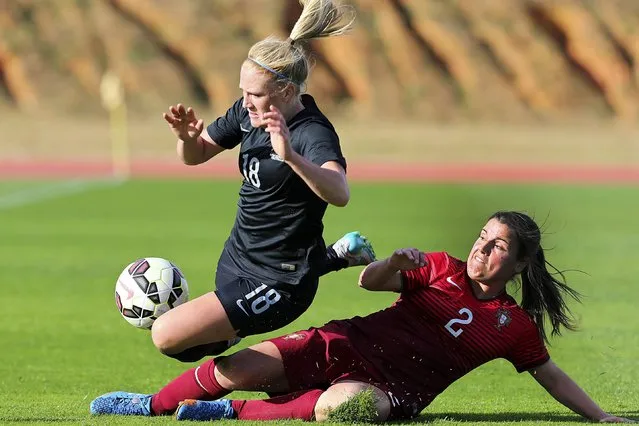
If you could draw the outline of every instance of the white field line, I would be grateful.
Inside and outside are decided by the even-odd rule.
[[[125,180],[121,179],[112,179],[110,180],[78,180],[64,181],[39,185],[12,192],[5,195],[0,195],[0,210],[5,210],[17,207],[54,199],[60,198],[71,195],[86,192],[103,187],[108,187],[120,185]]]

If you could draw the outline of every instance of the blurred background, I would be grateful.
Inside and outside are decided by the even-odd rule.
[[[410,161],[434,164],[591,164],[630,167],[639,161],[639,134],[635,126],[639,101],[639,1],[629,0],[351,0],[359,15],[356,28],[352,35],[315,41],[310,46],[316,63],[307,88],[336,125],[351,164]],[[133,163],[175,160],[173,138],[160,117],[168,106],[180,102],[193,106],[206,123],[223,113],[238,96],[239,68],[252,44],[271,34],[286,38],[301,10],[298,0],[191,0],[183,2],[164,0],[0,0],[0,159],[6,174],[19,172],[18,163],[79,161],[100,163],[113,159],[112,132],[99,90],[107,71],[118,78],[126,97],[127,145]]]
[[[348,0],[359,12],[356,27],[349,36],[314,41],[310,46],[315,64],[307,89],[336,127],[347,162],[352,197],[346,209],[329,208],[325,218],[327,244],[357,229],[371,239],[380,258],[406,246],[449,253],[464,260],[485,219],[496,210],[523,210],[533,215],[543,229],[548,258],[566,274],[569,284],[585,295],[583,305],[570,302],[581,330],[552,341],[552,356],[609,412],[639,418],[639,374],[636,361],[639,345],[636,320],[639,207],[639,0]],[[191,299],[212,290],[216,262],[233,223],[242,176],[237,169],[237,149],[195,168],[182,165],[175,155],[175,140],[161,116],[173,104],[192,105],[202,120],[210,123],[240,97],[239,70],[252,44],[271,34],[286,38],[301,9],[298,0],[0,0],[0,277],[4,291],[0,320],[0,424],[105,424],[88,416],[88,403],[96,396],[111,390],[154,391],[185,366],[158,354],[148,335],[122,320],[112,297],[116,278],[127,263],[144,256],[164,257],[178,264],[188,278]],[[439,424],[579,422],[527,378],[517,376],[506,362],[498,361],[477,370],[453,386],[422,415]],[[341,318],[362,315],[392,304],[397,295],[362,291],[356,285],[360,267],[324,276],[314,305],[292,324],[268,337]],[[109,424],[148,424],[147,419],[108,420]],[[266,336],[252,336],[239,345],[244,348]],[[153,418],[154,424],[170,424],[171,418]]]

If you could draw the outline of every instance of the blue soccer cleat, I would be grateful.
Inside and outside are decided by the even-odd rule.
[[[376,260],[376,256],[371,244],[366,237],[362,236],[357,230],[346,234],[332,245],[333,250],[334,250],[339,258],[347,260],[349,266],[367,265]]]
[[[151,416],[151,401],[152,395],[141,394],[137,393],[131,393],[118,391],[102,395],[92,401],[90,405],[90,412],[94,415],[108,414],[119,415],[146,416]]]
[[[176,420],[186,420],[205,421],[225,419],[236,419],[236,414],[231,405],[231,401],[227,399],[219,399],[213,401],[185,400],[180,402],[176,412]]]

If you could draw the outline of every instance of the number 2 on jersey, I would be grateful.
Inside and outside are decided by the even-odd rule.
[[[243,174],[247,181],[249,181],[254,187],[260,188],[261,183],[258,175],[260,163],[256,157],[250,157],[247,153],[242,156],[243,160]]]
[[[460,327],[456,329],[452,327],[456,324],[467,325],[471,323],[473,319],[472,311],[466,308],[459,309],[459,314],[464,318],[454,318],[449,321],[445,326],[445,327],[454,337],[458,337],[464,330]]]

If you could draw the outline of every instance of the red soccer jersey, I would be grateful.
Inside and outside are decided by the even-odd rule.
[[[504,358],[512,363],[520,373],[545,363],[550,357],[533,321],[514,299],[505,293],[491,300],[480,300],[475,297],[466,273],[466,263],[445,253],[427,253],[425,267],[402,273],[403,289],[399,299],[389,308],[362,318],[358,316],[342,323],[354,349],[375,368],[374,375],[382,378],[392,389],[393,395],[410,415],[416,415],[449,385],[475,368],[496,358]]]

